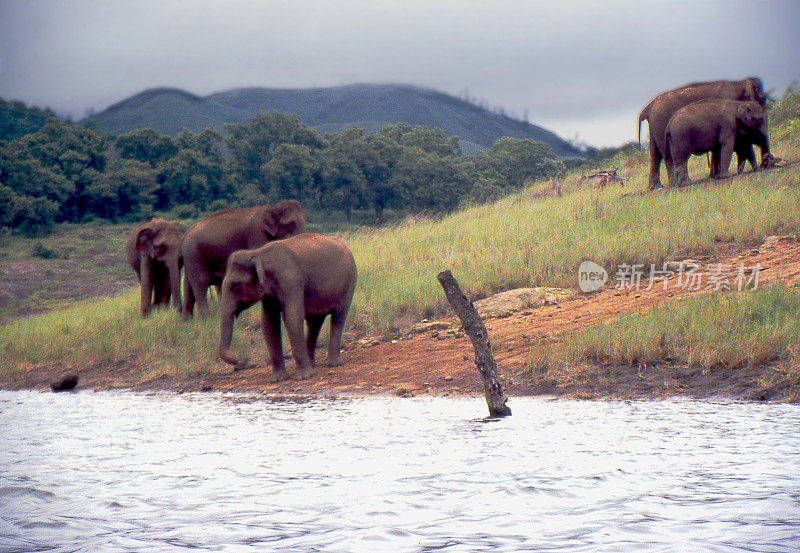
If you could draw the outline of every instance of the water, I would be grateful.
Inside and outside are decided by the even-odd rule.
[[[512,417],[491,421],[481,420],[487,409],[482,399],[365,399],[278,403],[224,395],[141,395],[125,393],[48,394],[31,392],[0,392],[0,552],[23,551],[284,551],[637,551],[798,551],[800,543],[800,406],[731,404],[679,401],[624,403],[511,399]]]

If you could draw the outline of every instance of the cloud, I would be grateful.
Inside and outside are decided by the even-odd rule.
[[[455,94],[464,92],[519,115],[527,112],[531,120],[560,126],[605,120],[636,112],[656,93],[695,80],[761,75],[766,85],[781,88],[798,76],[800,43],[795,27],[800,15],[800,3],[789,0],[750,2],[735,0],[668,0],[649,2],[630,0],[551,2],[527,0],[380,0],[231,1],[141,0],[127,2],[59,1],[20,2],[0,0],[0,95],[82,116],[89,107],[100,109],[146,88],[169,85],[202,95],[243,86],[295,88],[372,82],[409,83]],[[595,143],[617,143],[635,136],[612,124],[604,134],[601,126],[586,125],[592,135],[576,130]]]

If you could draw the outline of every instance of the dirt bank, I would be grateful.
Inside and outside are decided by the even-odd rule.
[[[691,295],[718,292],[706,290],[715,265],[728,267],[735,272],[739,266],[750,268],[758,266],[758,280],[760,287],[780,277],[790,286],[800,286],[800,244],[796,236],[769,237],[764,244],[751,246],[719,245],[715,258],[695,256],[703,276],[701,289],[688,289],[683,285],[688,279],[675,275],[650,287],[644,278],[638,287],[616,289],[621,282],[612,275],[606,289],[588,295],[579,294],[571,299],[532,303],[511,312],[504,308],[502,318],[487,318],[486,323],[509,396],[552,395],[558,396],[635,398],[679,395],[764,400],[786,400],[785,390],[762,389],[756,382],[757,368],[722,368],[710,371],[687,366],[595,366],[591,378],[556,386],[529,369],[529,345],[532,340],[547,338],[616,318],[623,314],[646,310],[661,302],[672,302]],[[473,352],[469,339],[460,332],[453,318],[428,327],[420,326],[395,340],[383,341],[369,337],[351,345],[345,353],[345,365],[335,368],[319,367],[313,380],[270,383],[267,363],[261,359],[254,368],[233,372],[221,364],[216,374],[157,379],[140,383],[141,369],[133,359],[112,365],[92,367],[73,367],[68,360],[56,365],[43,366],[15,380],[0,383],[6,389],[48,389],[51,382],[70,372],[79,372],[81,390],[117,388],[137,390],[206,391],[260,393],[274,395],[327,395],[350,394],[415,396],[420,395],[481,395],[480,380],[473,363]]]

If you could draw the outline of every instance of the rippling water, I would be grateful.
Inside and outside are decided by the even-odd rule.
[[[534,549],[568,551],[797,551],[800,547],[800,407],[783,405],[719,404],[691,401],[621,403],[511,399],[513,416],[499,420],[481,420],[487,409],[482,399],[365,399],[275,403],[224,395],[141,395],[125,393],[48,394],[29,392],[0,392],[0,551],[169,551],[190,548],[202,551],[510,551]]]

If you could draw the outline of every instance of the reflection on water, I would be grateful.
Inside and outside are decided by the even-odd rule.
[[[274,403],[225,395],[147,395],[104,393],[49,394],[0,391],[0,551],[167,551],[188,548],[210,551],[512,551],[536,549],[574,551],[683,551],[706,550],[797,551],[800,547],[800,407],[783,405],[715,404],[691,401],[618,403],[511,399],[512,417],[490,421],[480,419],[487,410],[482,399],[364,399]]]

